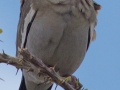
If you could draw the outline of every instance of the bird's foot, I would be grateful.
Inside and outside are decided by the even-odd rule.
[[[80,80],[78,79],[74,76],[69,76],[65,78],[64,81],[65,81],[71,85],[77,90],[80,90],[82,88],[82,84],[78,81]]]
[[[23,59],[19,59],[18,62],[19,63],[23,63],[25,61]]]

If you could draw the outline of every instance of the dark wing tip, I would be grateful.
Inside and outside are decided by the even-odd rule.
[[[24,76],[22,76],[21,84],[20,85],[19,90],[28,90],[26,88]]]

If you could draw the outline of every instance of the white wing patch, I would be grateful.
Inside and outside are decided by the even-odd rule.
[[[27,29],[28,24],[31,22],[33,15],[34,17],[35,11],[36,10],[33,10],[32,6],[31,8],[26,17],[25,16],[24,25],[24,26],[23,30],[24,28],[23,32],[21,29],[22,40],[21,43],[21,47],[22,49],[25,41],[25,40]]]
[[[95,23],[93,22],[91,23],[90,24],[90,42],[95,40],[96,36],[96,32],[94,31],[95,25]]]

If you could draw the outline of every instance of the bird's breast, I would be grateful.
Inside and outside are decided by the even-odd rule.
[[[42,60],[45,64],[49,66],[53,66],[56,65],[56,70],[59,70],[59,72],[62,76],[66,75],[70,75],[75,72],[76,69],[78,68],[82,61],[85,55],[87,49],[88,37],[89,23],[83,18],[77,18],[68,14],[64,15],[61,15],[51,12],[42,14],[37,14],[37,15],[31,27],[27,40],[27,44],[26,46],[31,53]]]

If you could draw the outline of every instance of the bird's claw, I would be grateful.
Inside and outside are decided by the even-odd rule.
[[[69,76],[65,78],[64,81],[65,83],[65,81],[71,85],[77,90],[80,90],[82,88],[82,84],[78,81],[80,80],[78,79],[74,76]]]
[[[25,61],[23,59],[19,59],[18,62],[19,63],[23,63]]]

